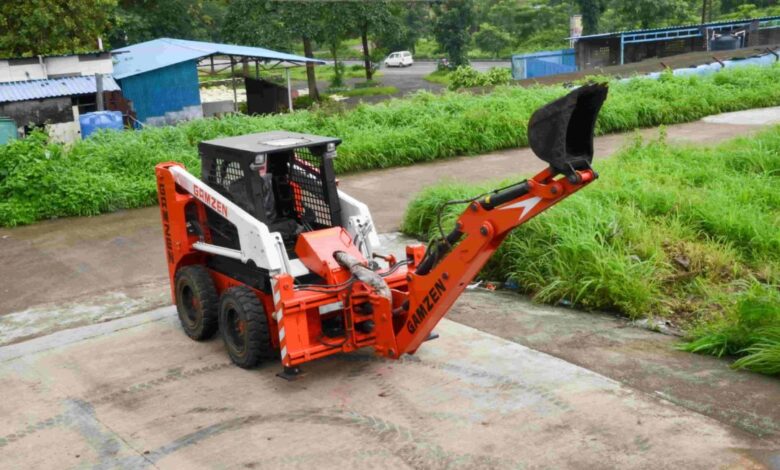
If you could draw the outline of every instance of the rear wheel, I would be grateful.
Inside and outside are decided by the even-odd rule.
[[[220,301],[219,314],[219,327],[231,360],[241,368],[252,368],[262,361],[278,357],[272,347],[265,311],[260,301],[252,290],[244,286],[230,288],[224,292]]]
[[[198,264],[181,268],[176,272],[175,281],[175,290],[177,311],[183,328],[187,335],[191,338],[198,341],[206,340],[213,336],[217,329],[218,323],[218,296],[213,282],[206,268]]]

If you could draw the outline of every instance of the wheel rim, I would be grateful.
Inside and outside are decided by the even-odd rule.
[[[233,349],[234,349],[239,353],[243,353],[246,343],[245,339],[246,333],[246,322],[241,317],[238,311],[231,306],[227,306],[225,313],[226,325],[226,335],[230,342]]]
[[[186,319],[190,325],[197,323],[198,315],[200,308],[200,302],[190,285],[185,284],[181,289],[180,296],[182,307],[184,311]]]

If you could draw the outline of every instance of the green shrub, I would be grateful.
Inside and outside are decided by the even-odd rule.
[[[507,68],[492,67],[488,72],[482,73],[470,66],[460,66],[448,75],[449,83],[449,87],[452,91],[464,88],[469,88],[489,86],[504,85],[509,84],[511,80],[511,71]]]
[[[308,109],[314,104],[315,100],[309,95],[303,95],[297,97],[293,99],[293,109],[297,110]]]

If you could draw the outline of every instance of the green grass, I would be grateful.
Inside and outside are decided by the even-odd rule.
[[[450,84],[450,71],[442,70],[437,70],[423,77],[424,80],[429,82],[447,86]]]
[[[393,86],[376,86],[372,87],[355,88],[350,90],[338,92],[336,94],[344,96],[353,97],[371,96],[382,95],[390,95],[398,93],[399,90]]]
[[[477,95],[449,92],[438,95],[421,92],[407,98],[390,100],[374,105],[359,105],[347,111],[325,107],[316,110],[264,116],[231,116],[219,119],[203,119],[165,128],[149,128],[139,132],[103,133],[68,147],[47,143],[41,138],[22,140],[0,147],[0,225],[11,226],[53,217],[96,214],[121,209],[155,204],[154,165],[162,161],[179,161],[198,174],[197,142],[212,138],[278,129],[341,137],[343,141],[335,165],[339,173],[404,165],[467,154],[477,154],[505,148],[527,145],[526,125],[534,109],[568,92],[562,86],[532,88],[498,87],[492,93]],[[643,79],[612,83],[610,94],[598,121],[597,132],[604,133],[689,121],[721,112],[780,104],[780,66],[762,68],[727,69],[708,78],[685,78],[666,76],[659,81]],[[756,225],[747,219],[743,236],[751,237],[750,228]],[[713,220],[710,224],[717,225],[723,221]]]
[[[655,316],[673,319],[691,332],[687,350],[718,355],[743,356],[734,366],[774,375],[780,371],[780,197],[780,126],[753,138],[743,138],[712,148],[672,147],[661,140],[645,144],[638,141],[611,159],[595,164],[601,179],[513,232],[485,268],[481,276],[495,280],[512,279],[539,302],[554,303],[565,300],[581,308],[619,312],[633,318]],[[501,184],[495,182],[476,186],[450,184],[427,189],[417,196],[408,208],[403,225],[405,233],[425,238],[436,234],[435,214],[444,201],[469,197]],[[447,208],[444,219],[450,227],[463,206]]]
[[[331,65],[319,65],[314,68],[318,80],[327,81],[332,81],[335,75],[335,68]],[[361,78],[365,78],[365,71],[363,65],[354,65],[350,66],[345,66],[343,79]],[[231,75],[229,70],[225,70],[211,75],[200,75],[200,82],[206,84],[211,81],[231,79]],[[260,70],[260,77],[267,78],[282,82],[287,79],[283,70],[266,71]],[[307,80],[305,67],[292,67],[290,70],[290,76],[292,80],[301,81]],[[235,67],[236,80],[242,81],[242,68],[240,65]],[[255,76],[254,66],[250,66],[249,72],[251,77]],[[378,79],[382,76],[381,72],[375,72],[373,76]]]
[[[315,68],[317,80],[332,81],[335,76],[335,70],[333,66],[329,65],[320,65]],[[343,79],[361,78],[365,79],[365,70],[362,65],[344,66]],[[291,68],[291,77],[293,80],[306,81],[306,71],[304,67]],[[373,76],[376,78],[382,77],[382,73],[375,72]]]

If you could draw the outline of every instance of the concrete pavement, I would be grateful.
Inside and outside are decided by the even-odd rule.
[[[442,337],[423,346],[416,356],[395,362],[378,359],[366,352],[329,358],[308,365],[306,378],[293,383],[277,378],[278,363],[249,372],[230,365],[220,341],[192,342],[180,330],[172,307],[116,321],[67,331],[0,349],[0,382],[4,394],[0,406],[0,461],[4,468],[342,468],[347,465],[363,468],[703,468],[767,468],[779,459],[771,444],[658,398],[634,391],[612,380],[566,362],[454,322],[444,321],[438,330]]]

